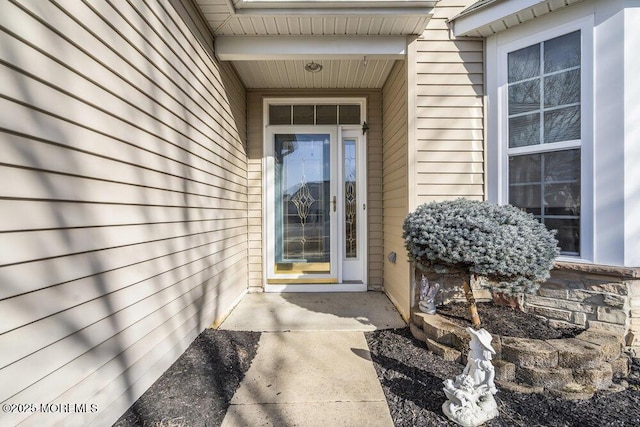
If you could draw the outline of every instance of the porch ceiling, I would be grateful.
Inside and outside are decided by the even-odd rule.
[[[311,60],[281,60],[259,61],[234,61],[235,68],[248,89],[297,89],[374,89],[381,88],[386,80],[396,60],[367,60],[366,68],[363,60],[342,60],[314,60],[324,66],[320,73],[310,73],[305,71],[303,66]]]
[[[397,49],[397,41],[406,42],[406,36],[422,33],[432,15],[433,8],[438,1],[395,0],[315,0],[311,1],[293,0],[195,0],[213,33],[216,40],[216,52],[220,60],[231,60],[245,85],[248,89],[267,88],[334,89],[360,89],[381,88],[396,60],[404,58],[405,52]],[[344,48],[347,44],[342,44],[336,50],[336,39],[342,37],[356,42],[358,48],[349,50]],[[321,64],[324,68],[318,73],[304,72],[304,65],[313,61]],[[261,43],[262,49],[257,56],[254,41]],[[276,36],[266,41],[260,41],[266,36]],[[387,43],[394,39],[392,47]],[[296,46],[294,50],[288,49],[292,45]]]

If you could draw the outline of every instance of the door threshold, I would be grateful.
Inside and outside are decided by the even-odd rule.
[[[264,292],[271,293],[291,293],[295,292],[299,293],[308,292],[314,292],[318,293],[323,292],[367,292],[367,284],[360,282],[342,282],[344,283],[330,284],[265,284]]]

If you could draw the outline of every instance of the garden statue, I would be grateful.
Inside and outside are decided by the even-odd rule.
[[[420,284],[420,296],[419,307],[422,312],[429,314],[436,314],[435,298],[440,286],[438,282],[431,286],[428,279],[423,275]]]
[[[495,371],[491,362],[492,356],[495,352],[491,345],[492,336],[484,329],[476,330],[470,327],[466,329],[471,335],[470,349],[467,359],[467,364],[462,374],[456,377],[455,382],[450,379],[444,381],[444,392],[448,400],[442,406],[443,411],[449,419],[464,427],[474,427],[482,424],[498,415],[497,405],[493,396],[497,391],[494,383]]]

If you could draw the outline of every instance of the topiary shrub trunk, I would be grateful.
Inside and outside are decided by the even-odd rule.
[[[442,272],[459,269],[467,274],[462,284],[474,327],[479,328],[481,324],[472,290],[469,281],[469,275],[486,276],[489,288],[509,295],[522,292],[534,293],[542,282],[548,278],[555,259],[559,252],[554,231],[550,231],[531,215],[510,205],[500,205],[463,199],[453,201],[435,202],[421,205],[406,217],[403,228],[403,236],[410,259],[421,269],[432,269]]]

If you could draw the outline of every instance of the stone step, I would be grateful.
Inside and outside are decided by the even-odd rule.
[[[412,322],[409,324],[410,332],[412,333],[413,337],[421,341],[425,342],[427,338],[423,330],[417,326]]]
[[[493,364],[495,371],[495,381],[514,382],[516,377],[516,366],[512,363],[501,359],[493,360]]]
[[[454,345],[454,336],[464,336],[465,332],[468,335],[464,329],[436,314],[437,315],[426,315],[422,317],[423,321],[422,328],[427,338],[431,339],[439,343],[447,345],[451,347]],[[468,341],[471,338],[467,338]]]
[[[595,388],[582,386],[576,383],[570,383],[563,389],[550,389],[549,391],[551,395],[558,397],[565,400],[588,400],[592,398],[595,393]]]
[[[568,368],[558,367],[545,368],[529,367],[516,367],[516,378],[521,381],[529,385],[542,387],[546,389],[562,389],[568,384],[574,382],[574,379],[572,370]]]
[[[604,362],[592,368],[578,369],[573,369],[573,376],[576,383],[588,387],[593,387],[598,390],[606,389],[610,387],[612,384],[613,373],[611,364]]]
[[[452,362],[462,363],[462,356],[460,352],[446,345],[437,342],[431,339],[427,338],[426,341],[427,347],[430,351],[448,361],[454,361]]]
[[[509,337],[502,337],[502,358],[519,366],[526,367],[550,368],[558,366],[558,351],[552,346],[544,341],[532,339]]]
[[[559,339],[547,340],[546,342],[555,348],[558,352],[558,366],[566,368],[575,368],[586,369],[593,368],[600,365],[603,361],[602,351],[601,353],[599,346],[589,343],[585,341],[573,338],[567,339]]]
[[[605,361],[611,361],[619,358],[623,351],[624,345],[621,337],[611,334],[609,334],[593,330],[587,330],[576,336],[576,339],[599,346],[602,354]]]
[[[616,359],[608,361],[612,368],[612,373],[614,378],[628,378],[630,371],[630,359],[626,354],[622,354]]]
[[[504,381],[496,380],[495,382],[499,389],[502,389],[519,393],[523,394],[544,393],[544,387],[525,385],[527,384],[520,384],[513,381]]]

